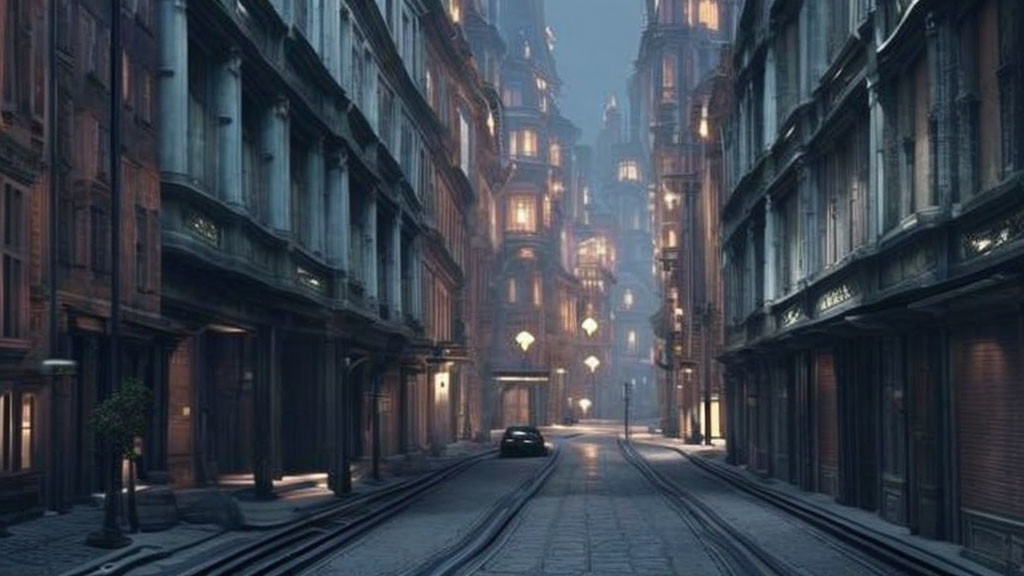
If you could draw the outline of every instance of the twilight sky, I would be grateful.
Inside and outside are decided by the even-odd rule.
[[[564,83],[561,93],[560,102],[562,113],[582,129],[581,144],[592,144],[602,122],[603,107],[609,93],[615,93],[622,104],[626,99],[626,82],[632,71],[642,30],[643,0],[546,0],[545,5],[547,24],[554,30],[557,40],[554,54],[558,72]]]

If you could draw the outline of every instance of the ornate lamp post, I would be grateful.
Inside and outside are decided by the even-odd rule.
[[[596,356],[592,355],[584,359],[584,363],[589,369],[591,374],[592,386],[592,396],[595,402],[597,398],[596,379],[596,369],[600,366],[601,362]]]

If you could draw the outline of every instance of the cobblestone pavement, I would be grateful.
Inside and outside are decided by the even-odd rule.
[[[443,549],[454,544],[462,537],[503,497],[531,478],[548,459],[542,458],[489,459],[479,463],[432,491],[390,520],[378,527],[348,548],[311,572],[324,575],[371,576],[396,574],[421,565]]]
[[[863,557],[847,550],[843,545],[811,526],[754,497],[736,489],[702,470],[678,453],[666,448],[634,442],[634,446],[656,471],[708,505],[720,516],[754,542],[784,562],[798,573],[811,575],[852,576],[878,573],[884,567],[865,563]],[[884,572],[894,574],[899,572]]]
[[[0,539],[0,574],[6,575],[31,576],[56,574],[104,555],[107,551],[85,546],[85,535],[101,526],[103,515],[102,508],[87,506],[78,506],[69,515],[49,516],[9,527],[10,537]]]
[[[563,461],[542,489],[526,507],[509,539],[481,569],[479,576],[561,575],[637,575],[666,576],[676,574],[718,574],[718,568],[684,522],[637,470],[622,457],[611,432],[584,435],[564,446]]]

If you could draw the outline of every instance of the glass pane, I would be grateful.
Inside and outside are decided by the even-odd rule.
[[[10,441],[8,413],[9,394],[0,394],[0,471],[8,471],[10,468]]]
[[[34,396],[25,393],[22,398],[21,433],[21,463],[20,468],[23,470],[32,468],[33,428],[34,402]]]

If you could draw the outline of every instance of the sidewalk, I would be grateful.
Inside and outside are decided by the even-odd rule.
[[[180,522],[171,529],[159,532],[129,534],[132,542],[128,547],[113,551],[89,547],[85,543],[86,536],[102,526],[103,510],[101,506],[81,505],[62,515],[48,515],[7,527],[10,537],[0,538],[0,574],[7,576],[74,576],[90,574],[120,574],[132,568],[209,542],[218,536],[231,533],[237,534],[279,527],[308,516],[340,500],[326,486],[326,475],[321,474],[275,482],[275,500],[257,501],[244,496],[246,484],[220,486],[219,491],[230,495],[240,513],[240,525],[235,532],[218,525]],[[465,442],[448,445],[441,456],[397,456],[383,460],[381,464],[382,479],[377,483],[370,478],[370,462],[353,462],[353,495],[368,494],[413,476],[451,464],[454,460],[490,449],[489,445]],[[418,460],[417,466],[409,465],[410,460]],[[216,493],[218,488],[205,490]]]
[[[938,564],[945,563],[965,573],[983,576],[999,576],[998,572],[992,570],[963,556],[963,547],[950,542],[930,539],[911,534],[908,528],[888,522],[872,512],[840,504],[828,495],[805,491],[789,483],[773,478],[767,478],[749,471],[744,467],[734,466],[726,462],[726,450],[724,442],[715,442],[714,446],[686,444],[682,440],[633,431],[630,437],[635,441],[660,445],[676,449],[693,458],[697,458],[727,475],[733,475],[762,489],[769,490],[781,498],[797,503],[842,525],[847,529],[872,540],[880,540],[899,545],[913,552],[916,557],[934,560]]]

